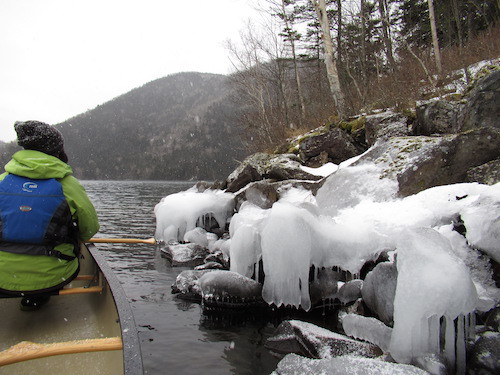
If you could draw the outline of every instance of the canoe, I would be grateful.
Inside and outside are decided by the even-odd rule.
[[[0,374],[34,374],[38,375],[51,374],[103,374],[107,375],[122,374],[131,375],[144,374],[137,330],[131,309],[120,283],[107,263],[92,244],[82,244],[79,276],[65,287],[38,311],[19,311],[20,298],[0,298],[1,321],[0,326]]]

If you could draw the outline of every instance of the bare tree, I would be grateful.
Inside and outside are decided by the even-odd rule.
[[[438,72],[439,75],[443,74],[442,73],[442,68],[441,57],[438,38],[437,35],[437,31],[435,15],[434,9],[433,0],[428,0],[429,14],[430,23],[432,36],[433,46],[435,58],[436,65]]]
[[[389,66],[391,71],[395,71],[396,64],[394,59],[390,28],[389,13],[387,5],[387,0],[378,0],[379,11],[382,23],[382,31],[383,37],[382,35],[386,55]]]
[[[344,96],[340,84],[336,63],[334,47],[330,31],[330,23],[327,12],[325,0],[310,0],[312,3],[316,12],[322,31],[322,38],[325,56],[325,64],[330,88],[337,110],[337,112],[340,118],[344,118],[346,115],[346,108]]]
[[[236,72],[231,75],[231,82],[238,91],[238,100],[245,103],[245,112],[241,117],[254,140],[248,144],[248,148],[255,148],[256,143],[262,148],[270,146],[283,137],[284,132],[290,123],[288,111],[288,103],[291,90],[286,80],[287,66],[284,57],[284,49],[276,31],[272,25],[260,26],[260,31],[249,22],[246,29],[240,33],[239,44],[232,41],[226,41],[226,48]]]
[[[298,38],[297,34],[293,28],[293,17],[288,14],[286,7],[291,0],[281,0],[280,3],[282,16],[281,17],[284,24],[284,31],[286,39],[290,44],[291,50],[294,73],[297,89],[296,91],[301,111],[301,120],[305,120],[306,114],[306,107],[304,99],[301,81],[298,66],[296,48],[296,41]],[[275,2],[271,0],[267,0],[273,3]]]

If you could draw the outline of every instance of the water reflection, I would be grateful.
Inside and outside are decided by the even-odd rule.
[[[217,375],[224,374],[268,374],[275,369],[278,360],[270,355],[263,346],[263,341],[274,331],[274,325],[264,318],[218,317],[204,315],[199,304],[179,299],[171,294],[171,286],[179,273],[187,268],[177,267],[173,269],[154,246],[142,244],[97,244],[99,248],[123,285],[126,294],[130,300],[139,332],[146,374],[164,374],[167,368],[169,373]],[[100,231],[96,237],[135,237],[148,238],[153,237],[155,228],[154,206],[165,196],[191,187],[193,182],[82,181],[97,210],[101,225]]]

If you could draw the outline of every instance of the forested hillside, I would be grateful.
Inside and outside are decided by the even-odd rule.
[[[65,148],[76,176],[83,179],[161,179],[174,180],[207,179],[211,180],[225,177],[245,155],[239,137],[242,128],[238,125],[237,110],[231,103],[227,77],[221,75],[194,73],[178,73],[146,84],[80,115],[56,125],[65,137]],[[6,161],[16,147],[13,143],[4,147],[2,161]]]
[[[195,73],[180,73],[156,80],[119,97],[92,110],[58,125],[66,140],[66,148],[76,175],[82,178],[97,179],[215,179],[228,173],[234,166],[237,159],[242,157],[241,143],[237,139],[239,131],[236,113],[228,100],[229,90],[226,84],[226,77],[219,75]]]

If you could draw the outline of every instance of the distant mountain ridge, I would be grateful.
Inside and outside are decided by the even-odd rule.
[[[175,74],[150,82],[56,126],[64,135],[66,152],[76,177],[82,179],[198,180],[203,179],[212,180],[225,178],[246,155],[239,137],[242,130],[237,121],[237,110],[232,103],[226,76],[214,74],[189,72]],[[16,146],[9,144],[2,147],[2,162],[6,162]]]

